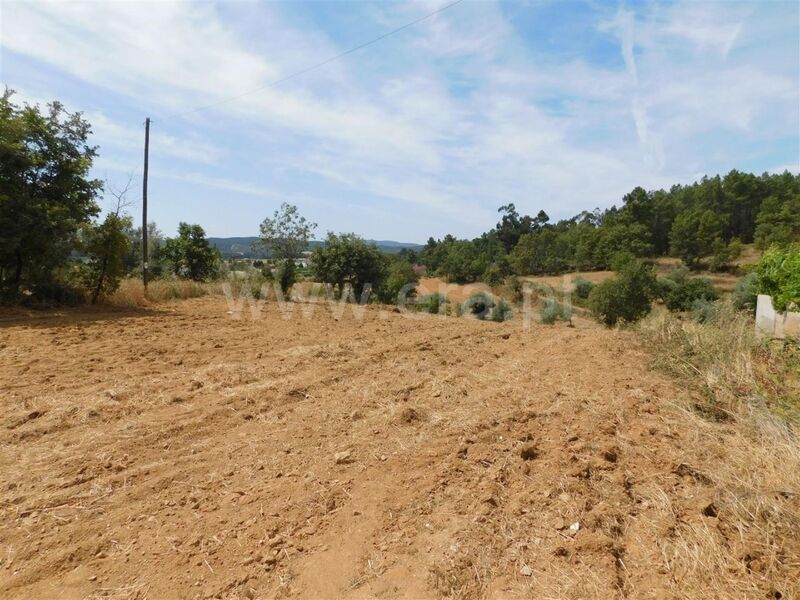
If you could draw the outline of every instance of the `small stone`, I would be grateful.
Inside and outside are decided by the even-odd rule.
[[[531,577],[533,573],[532,569],[528,565],[524,565],[520,570],[520,574],[525,577]]]
[[[344,464],[352,462],[351,456],[351,452],[347,449],[346,451],[338,452],[334,456],[335,464]]]
[[[580,528],[580,523],[578,522],[573,522],[569,527],[569,529],[570,533],[574,534],[578,532]]]

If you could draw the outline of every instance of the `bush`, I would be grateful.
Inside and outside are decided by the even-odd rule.
[[[689,275],[691,271],[687,266],[683,264],[679,264],[671,269],[666,277],[670,280],[678,284],[682,283],[687,280]]]
[[[378,288],[377,293],[379,301],[388,304],[394,304],[399,302],[399,296],[407,286],[416,284],[419,280],[419,276],[414,270],[411,264],[403,260],[395,259],[389,265],[386,271],[385,278]],[[405,297],[413,297],[415,292],[412,289]]]
[[[656,297],[664,302],[668,296],[678,285],[675,280],[668,277],[658,277],[656,281]]]
[[[480,320],[484,320],[488,319],[495,322],[501,322],[510,319],[512,315],[511,307],[502,299],[483,292],[474,293],[462,306],[462,311],[471,314]]]
[[[501,298],[497,298],[490,311],[489,318],[491,321],[498,322],[502,322],[512,318],[512,311],[509,305]]]
[[[571,321],[572,315],[571,307],[563,305],[551,298],[547,298],[544,302],[540,310],[540,319],[542,323],[549,324],[553,324],[558,320]]]
[[[496,287],[502,284],[504,279],[504,275],[503,270],[499,267],[497,263],[492,263],[484,272],[482,276],[482,280],[491,287]]]
[[[491,297],[487,294],[483,292],[478,292],[467,299],[464,304],[464,312],[471,314],[481,320],[484,320],[488,315],[494,303]]]
[[[315,249],[311,258],[311,268],[314,275],[320,282],[330,284],[342,292],[349,283],[356,297],[360,298],[367,285],[371,285],[373,289],[380,289],[386,272],[385,257],[374,244],[367,242],[355,234],[350,233],[336,234],[329,232],[324,244]]]
[[[279,265],[277,269],[276,278],[284,295],[289,294],[297,279],[297,271],[295,262],[291,259],[284,259]]]
[[[700,300],[713,301],[717,299],[718,295],[710,280],[706,278],[691,278],[679,283],[667,296],[665,300],[665,304],[670,311],[674,312],[691,310],[695,301]]]
[[[31,290],[31,294],[22,301],[23,305],[39,308],[44,308],[56,306],[76,306],[85,302],[87,298],[87,294],[86,290],[70,283],[53,281],[35,285]]]
[[[711,322],[715,319],[717,312],[717,304],[713,301],[702,298],[698,298],[693,301],[690,313],[692,318],[699,323],[704,323]]]
[[[800,306],[800,244],[794,244],[782,248],[774,246],[764,254],[755,269],[757,280],[758,293],[770,295],[773,299],[773,304],[776,310],[781,311],[793,310]]]
[[[432,314],[439,314],[440,312],[444,312],[444,307],[446,303],[446,296],[439,293],[434,293],[432,294],[426,295],[420,298],[415,305],[418,310]]]
[[[732,295],[733,305],[739,310],[746,310],[754,313],[756,307],[758,290],[758,277],[756,273],[751,272],[738,280]]]
[[[523,299],[523,282],[516,276],[512,276],[509,280],[509,285],[512,294],[512,298],[515,303],[520,303]]]
[[[613,279],[607,280],[594,287],[589,296],[589,308],[597,319],[608,326],[612,326],[620,322],[636,322],[651,311],[651,299],[655,296],[656,286],[656,280],[651,268],[635,261],[630,261],[623,265],[621,270]]]
[[[590,293],[594,286],[592,282],[583,278],[577,278],[574,284],[574,292],[577,297],[581,299],[588,299]]]

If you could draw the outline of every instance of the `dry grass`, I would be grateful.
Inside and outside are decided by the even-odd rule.
[[[115,293],[105,303],[115,306],[128,307],[139,307],[172,300],[192,298],[219,293],[222,287],[217,283],[205,283],[182,280],[155,280],[149,283],[146,295],[141,279],[124,279]]]
[[[669,569],[681,580],[705,583],[710,588],[740,597],[753,597],[769,583],[771,598],[792,598],[800,596],[800,439],[797,432],[800,421],[800,373],[795,345],[789,344],[772,345],[755,339],[752,320],[725,303],[712,323],[700,324],[664,312],[653,315],[641,325],[654,353],[656,366],[678,378],[687,385],[687,402],[678,403],[668,419],[681,428],[688,424],[694,435],[687,446],[693,473],[709,482],[714,490],[713,510],[725,516],[726,527],[679,527],[672,538],[661,549]],[[655,485],[647,501],[657,504],[668,497]]]

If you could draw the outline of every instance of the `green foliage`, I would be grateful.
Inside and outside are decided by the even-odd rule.
[[[368,283],[375,289],[379,289],[385,275],[385,259],[378,249],[353,233],[336,234],[329,232],[324,245],[315,249],[311,258],[311,271],[319,282],[330,284],[341,292],[349,283],[358,299],[362,296],[365,287]]]
[[[99,210],[95,200],[102,186],[100,181],[88,178],[97,149],[89,145],[90,125],[77,113],[66,113],[60,103],[54,101],[44,111],[38,106],[19,107],[12,102],[12,91],[6,90],[0,97],[0,232],[0,295],[11,298],[24,289],[47,289],[47,284],[54,281],[57,271],[65,265],[70,254],[77,247],[79,231]]]
[[[286,297],[290,292],[297,280],[297,270],[296,265],[293,259],[284,259],[279,262],[276,272],[275,278],[278,282],[282,292]]]
[[[572,311],[571,307],[562,304],[551,298],[546,298],[540,309],[540,319],[543,324],[554,324],[556,321],[561,320],[571,322],[572,315]]]
[[[494,303],[490,309],[489,320],[496,322],[502,322],[511,319],[513,315],[511,307],[501,298],[494,298]]]
[[[718,239],[713,250],[714,253],[709,264],[710,270],[716,272],[724,271],[729,269],[732,261],[739,257],[742,251],[742,242],[738,239],[733,239],[730,243],[726,244],[722,239]]]
[[[515,303],[519,303],[523,301],[523,282],[516,276],[512,276],[509,280],[509,285],[512,294],[512,298]]]
[[[619,322],[636,322],[651,311],[651,301],[656,292],[656,279],[651,268],[636,261],[631,261],[624,265],[614,278],[604,281],[593,288],[589,296],[589,306],[596,319],[611,327]]]
[[[674,312],[691,310],[696,300],[700,300],[711,302],[717,299],[718,295],[711,281],[706,278],[689,278],[677,284],[675,288],[666,296],[665,303],[668,309]]]
[[[755,238],[756,247],[763,250],[769,248],[772,244],[784,245],[800,241],[800,194],[793,195],[771,196],[764,201],[759,212],[756,223]]]
[[[739,310],[744,310],[754,312],[756,308],[758,289],[758,276],[755,272],[751,272],[738,280],[732,295],[732,300],[735,307]]]
[[[286,203],[282,203],[280,209],[275,211],[272,218],[266,218],[260,225],[260,240],[254,245],[267,251],[272,258],[283,260],[298,258],[307,247],[313,231],[317,227],[316,223],[310,222],[300,215],[297,207]]]
[[[154,222],[149,222],[147,231],[148,257],[148,271],[151,277],[156,278],[161,277],[169,266],[164,264],[163,247],[165,240],[163,233],[159,230]],[[142,226],[134,227],[131,222],[125,226],[125,234],[128,239],[128,250],[123,258],[124,269],[126,274],[140,277],[142,265]]]
[[[505,275],[504,270],[496,263],[492,263],[484,272],[481,278],[483,282],[492,287],[496,287],[502,285]]]
[[[178,277],[199,281],[204,281],[215,278],[219,272],[221,258],[218,250],[210,245],[201,226],[196,224],[192,225],[181,222],[178,229],[178,237],[166,240],[163,249],[163,255],[170,263],[173,271]]]
[[[672,268],[667,275],[668,279],[677,284],[680,284],[684,282],[688,279],[691,272],[689,268],[682,264],[680,264]]]
[[[412,298],[416,291],[412,288],[419,282],[419,277],[413,269],[412,265],[401,258],[391,258],[385,271],[385,277],[377,289],[377,293],[379,301],[388,304],[400,303],[400,297],[407,298]]]
[[[35,284],[31,289],[31,294],[24,299],[22,303],[35,308],[48,308],[58,306],[76,306],[86,301],[86,294],[85,289],[73,283],[67,281],[49,280],[51,281],[42,282]]]
[[[126,229],[131,227],[131,217],[121,216],[116,213],[109,213],[101,224],[87,227],[84,245],[84,250],[88,257],[89,261],[86,272],[86,283],[91,291],[91,303],[95,304],[98,300],[108,297],[116,291],[125,273],[124,259],[130,248],[130,242],[126,234]]]
[[[718,310],[717,302],[704,298],[697,298],[692,303],[690,313],[693,320],[699,323],[705,323],[712,322],[716,317]]]
[[[674,221],[671,231],[671,250],[672,254],[681,258],[688,267],[695,268],[699,263],[700,258],[712,252],[722,240],[722,236],[724,225],[724,218],[710,209],[702,210],[698,209],[679,214]]]
[[[669,277],[657,277],[656,286],[655,297],[663,301],[665,301],[668,296],[679,284],[673,279]]]
[[[584,300],[588,298],[592,289],[593,289],[594,285],[591,281],[580,277],[575,280],[574,285],[574,292],[577,297]]]
[[[444,313],[446,309],[446,304],[447,300],[445,295],[438,293],[433,293],[421,297],[415,304],[416,309],[425,312],[432,314],[437,314]]]
[[[773,304],[776,310],[783,312],[789,310],[797,310],[800,305],[800,244],[794,244],[784,247],[774,246],[764,253],[755,269],[758,293],[770,295],[773,299]]]

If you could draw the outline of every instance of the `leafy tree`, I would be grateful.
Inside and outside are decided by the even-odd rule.
[[[722,238],[722,232],[724,225],[724,221],[722,217],[710,209],[687,212],[677,216],[673,224],[670,237],[671,243],[671,250],[674,255],[680,257],[690,268],[696,268],[701,257],[711,253]]]
[[[36,106],[19,107],[12,102],[12,91],[7,89],[0,97],[0,235],[0,293],[14,295],[23,288],[51,282],[57,269],[65,264],[70,253],[76,247],[78,231],[100,211],[95,200],[103,185],[99,180],[88,178],[97,149],[89,144],[90,126],[79,113],[67,113],[59,102],[50,103],[45,111]]]
[[[408,290],[407,286],[413,286],[419,281],[419,277],[412,267],[412,265],[398,256],[397,258],[389,259],[384,278],[377,290],[378,299],[382,302],[387,304],[391,304],[399,302],[399,296],[404,289]],[[406,297],[410,298],[415,295],[410,290]]]
[[[755,240],[757,247],[763,250],[774,244],[788,244],[795,241],[800,241],[800,194],[782,199],[772,195],[764,201],[756,221]]]
[[[312,234],[317,225],[307,220],[300,215],[297,207],[286,203],[282,203],[280,209],[275,211],[272,218],[266,218],[260,225],[260,240],[255,244],[270,253],[271,257],[280,260],[284,260],[298,258],[307,247]]]
[[[375,246],[366,242],[354,233],[337,234],[329,232],[324,244],[313,251],[310,264],[312,272],[320,282],[331,284],[341,292],[346,285],[350,285],[357,297],[361,297],[367,284],[379,289],[385,275],[385,258]]]
[[[174,273],[180,277],[191,279],[197,281],[204,281],[216,277],[219,270],[221,257],[218,250],[210,245],[203,229],[200,225],[180,222],[178,230],[178,238],[167,239],[164,245],[163,255],[171,264]]]
[[[764,253],[755,269],[757,280],[758,293],[769,295],[773,298],[773,305],[777,311],[796,310],[800,305],[800,244],[794,244],[786,247],[774,246]]]
[[[656,279],[651,268],[634,259],[621,266],[620,270],[614,278],[604,281],[593,288],[589,295],[589,306],[596,319],[611,327],[619,322],[635,322],[649,313],[651,309],[651,302],[656,292]]]
[[[123,259],[125,273],[131,275],[141,275],[142,261],[142,226],[134,227],[132,222],[125,225],[125,234],[128,240],[129,249]],[[163,259],[163,246],[165,242],[165,237],[154,222],[150,222],[147,229],[148,235],[147,239],[148,247],[148,272],[151,277],[158,277],[162,275],[164,270]]]
[[[85,243],[85,250],[90,259],[87,276],[87,283],[91,290],[91,303],[95,304],[98,300],[111,295],[118,288],[119,284],[125,273],[124,258],[129,249],[130,243],[125,233],[125,229],[130,225],[131,221],[130,217],[113,212],[108,214],[102,224],[88,227]]]

